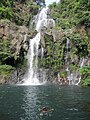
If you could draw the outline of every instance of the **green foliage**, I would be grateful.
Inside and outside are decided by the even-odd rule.
[[[39,66],[41,67],[42,66],[46,69],[50,69],[56,72],[61,70],[59,69],[63,67],[64,64],[65,66],[64,56],[65,54],[61,52],[65,50],[64,49],[65,43],[61,42],[62,43],[58,42],[54,42],[53,39],[52,35],[45,35],[44,41],[45,39],[45,44],[46,48],[45,46],[46,52],[46,54],[44,58],[40,61],[39,62]]]
[[[40,9],[40,4],[35,4],[34,1],[30,0],[4,0],[0,1],[0,19],[9,19],[9,20],[14,22],[18,25],[24,25],[28,26],[31,18],[35,15],[37,14],[39,7]],[[41,2],[43,2],[42,0]]]
[[[82,75],[86,75],[87,73],[87,75],[90,74],[90,66],[85,66],[81,68],[80,67],[80,72]]]
[[[85,11],[87,12],[83,12],[80,20],[80,23],[85,25],[86,26],[90,27],[90,11]]]
[[[90,26],[90,0],[62,0],[64,1],[58,4],[53,3],[53,4],[49,6],[51,10],[51,15],[56,21],[57,26],[61,26],[60,27],[65,29],[70,28],[73,26],[75,26],[79,24],[84,24],[86,26]],[[65,22],[62,22],[63,21]]]
[[[2,39],[4,40],[0,39],[0,63],[2,63],[7,59],[13,56],[12,52],[10,51],[10,47],[11,45],[10,40],[6,40]]]
[[[90,66],[85,66],[81,68],[80,67],[81,79],[82,77],[81,84],[84,85],[90,85]]]
[[[2,75],[6,77],[10,75],[11,71],[15,69],[15,68],[9,65],[0,65],[0,75]]]
[[[78,66],[75,64],[70,64],[70,70],[77,70]]]
[[[76,46],[76,54],[80,57],[82,57],[88,55],[89,51],[88,50],[88,39],[86,35],[85,35],[81,37],[81,35],[77,33],[73,35],[72,34],[71,39],[74,45],[75,48]]]
[[[3,8],[3,6],[7,7],[11,7],[12,4],[13,6],[13,1],[11,0],[4,0],[0,1],[0,8],[2,6]]]
[[[13,15],[13,10],[11,6],[13,5],[13,1],[11,0],[2,0],[0,3],[0,19],[6,18],[10,20],[12,19]]]
[[[81,84],[81,85],[86,86],[90,86],[90,76],[85,79],[82,79]]]
[[[64,70],[60,71],[60,76],[61,78],[65,78],[66,76],[66,71],[62,71]]]

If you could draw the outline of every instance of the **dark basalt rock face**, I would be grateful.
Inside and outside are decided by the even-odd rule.
[[[27,57],[26,59],[27,52],[29,48],[29,40],[34,37],[33,36],[37,32],[29,29],[29,24],[32,17],[37,14],[39,7],[40,9],[41,3],[45,3],[39,1],[38,5],[36,1],[29,0],[15,0],[14,2],[12,1],[8,1],[8,4],[4,1],[1,2],[2,5],[0,6],[3,7],[4,5],[5,11],[7,7],[10,8],[10,12],[9,10],[6,14],[4,14],[3,10],[1,14],[0,27],[0,70],[0,84],[14,84],[22,80],[25,72],[26,72],[27,68]],[[8,14],[11,12],[11,15]],[[9,69],[10,66],[10,71]],[[6,74],[7,73],[9,74]]]
[[[4,65],[5,64],[9,65],[13,67],[15,67],[15,71],[11,72],[10,77],[4,77],[2,74],[2,77],[0,79],[2,82],[0,82],[0,83],[4,83],[8,84],[15,83],[19,80],[17,79],[21,79],[24,73],[24,68],[22,68],[23,63],[23,62],[26,58],[25,57],[27,53],[29,46],[29,41],[28,41],[30,37],[28,31],[28,29],[24,26],[18,26],[14,24],[9,21],[6,21],[8,22],[2,20],[1,22],[0,20],[0,44],[2,45],[1,48],[0,55],[2,52],[2,56],[0,56],[1,60],[0,58],[0,63]],[[17,70],[17,68],[21,69],[21,71],[19,70]],[[7,56],[5,55],[7,52]],[[21,64],[22,64],[22,65],[18,65]],[[3,47],[4,45],[4,49]],[[27,67],[27,64],[26,65]],[[18,71],[20,72],[17,72]]]
[[[12,73],[10,77],[5,81],[5,84],[17,84],[22,83],[23,78],[25,73],[25,71],[21,69],[18,69],[13,72]]]

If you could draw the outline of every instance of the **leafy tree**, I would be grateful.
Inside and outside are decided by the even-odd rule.
[[[0,2],[0,19],[5,18],[10,19],[11,20],[13,16],[13,8],[12,10],[13,1],[11,0],[3,0],[1,1]]]
[[[64,1],[58,4],[53,3],[53,4],[49,6],[51,10],[52,15],[50,16],[54,17],[52,18],[56,20],[57,26],[61,26],[59,27],[63,28],[63,25],[66,30],[68,26],[66,25],[69,25],[69,28],[73,26],[75,26],[79,24],[82,24],[86,26],[90,26],[90,0],[62,0]],[[60,22],[63,21],[65,22]],[[67,22],[68,24],[65,23]]]

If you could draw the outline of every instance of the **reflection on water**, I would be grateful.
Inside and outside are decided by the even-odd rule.
[[[29,118],[33,120],[33,116],[36,120],[38,118],[37,113],[38,109],[36,109],[40,106],[38,105],[40,102],[37,97],[38,89],[37,87],[37,90],[34,86],[33,89],[29,89],[28,87],[25,87],[24,91],[23,104],[21,108],[22,109],[26,110],[25,111],[25,113],[24,114],[26,119],[30,119]],[[22,117],[21,120],[23,119]]]
[[[78,86],[65,86],[51,85],[48,85],[44,86],[35,86],[37,87],[31,86],[0,86],[0,120],[90,120],[90,89],[89,87],[83,88],[82,88]]]

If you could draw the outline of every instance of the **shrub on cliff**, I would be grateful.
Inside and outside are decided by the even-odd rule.
[[[43,0],[38,0],[40,1],[34,0],[36,1],[28,0],[4,0],[0,1],[0,19],[8,19],[14,22],[18,25],[24,25],[28,26],[31,18],[35,15],[37,14],[39,8],[45,4],[45,1]]]
[[[84,85],[90,85],[90,66],[85,66],[81,68],[80,67],[81,79],[81,84]]]
[[[72,25],[83,24],[87,26],[90,26],[90,18],[89,20],[90,16],[90,0],[63,0],[63,2],[61,2],[58,4],[52,3],[54,4],[50,5],[52,16],[56,21],[58,26],[62,27],[62,23],[64,27],[67,28],[67,25],[69,25],[69,27],[72,26],[70,27],[74,26]],[[66,24],[67,21],[68,24]],[[63,21],[65,22],[60,22]]]
[[[15,68],[9,65],[0,65],[0,75],[3,75],[5,77],[9,76],[12,70],[16,69]]]
[[[13,1],[11,0],[4,0],[0,1],[0,19],[6,18],[10,20],[12,19],[13,15],[13,11],[12,7],[13,5]]]

